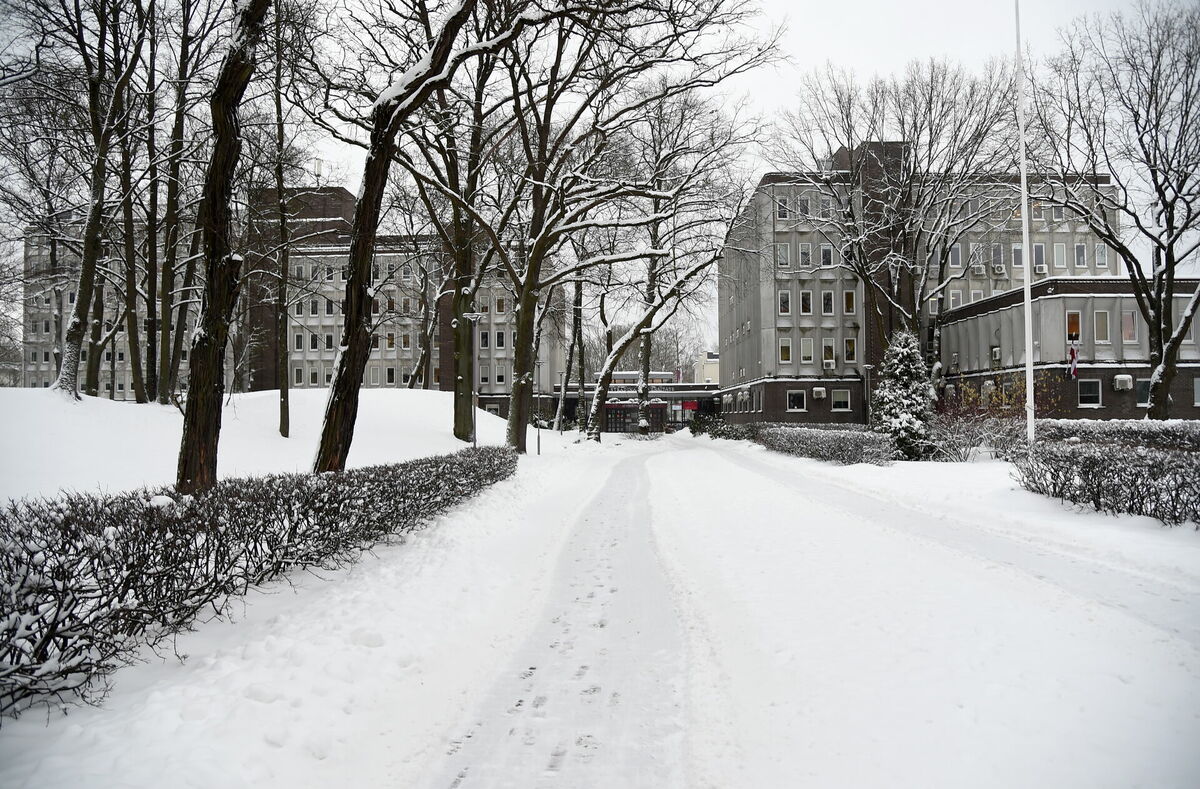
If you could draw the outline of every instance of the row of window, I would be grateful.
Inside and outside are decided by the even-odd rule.
[[[833,217],[833,198],[826,196],[813,197],[805,196],[785,197],[774,196],[775,214],[778,219],[805,218],[829,219]],[[1065,221],[1067,213],[1063,205],[1047,205],[1041,200],[1030,200],[1030,218],[1035,221]],[[993,212],[997,217],[1019,220],[1022,214],[1021,203],[1019,202],[1014,206],[1001,208]],[[969,215],[976,215],[980,213],[980,198],[971,198],[960,206]],[[816,214],[812,213],[812,208],[816,208]]]
[[[491,383],[492,370],[490,365],[484,364],[478,365],[478,376],[480,385],[486,385]],[[494,369],[495,383],[498,387],[506,384],[506,367],[501,365],[496,365]]]
[[[791,412],[808,412],[808,390],[788,390],[786,394],[786,411]],[[830,393],[830,403],[831,411],[838,412],[844,412],[851,411],[850,389],[833,389]]]
[[[787,243],[780,243],[775,245],[775,259],[776,267],[780,269],[790,269],[792,262],[791,245]],[[807,242],[797,244],[798,255],[796,259],[799,269],[813,269],[812,244]],[[818,249],[818,262],[820,267],[825,268],[834,267],[837,258],[832,244],[819,244]]]
[[[969,247],[970,255],[968,262],[972,265],[986,265],[1001,266],[1005,264],[1005,245],[1000,243],[971,243]],[[1053,267],[1057,269],[1067,269],[1068,244],[1055,242],[1052,246]],[[1087,268],[1089,264],[1088,255],[1088,243],[1074,243],[1073,248],[1073,255],[1071,259],[1075,268]],[[1108,247],[1102,243],[1095,243],[1092,260],[1096,268],[1108,268]],[[1009,261],[1016,267],[1024,267],[1023,243],[1012,243],[1010,247]],[[1047,262],[1046,255],[1046,243],[1033,243],[1033,262],[1036,267],[1045,267]],[[949,249],[948,263],[953,268],[962,268],[961,244],[954,244]]]
[[[726,413],[751,413],[763,411],[762,389],[754,388],[748,391],[744,390],[734,394],[726,394],[722,396],[722,411]],[[848,412],[852,410],[850,389],[831,389],[829,396],[830,411],[835,412]],[[808,411],[808,390],[787,390],[786,395],[786,411],[796,413]],[[813,399],[823,399],[824,389],[819,387],[814,390]]]
[[[1079,379],[1077,382],[1078,406],[1082,408],[1104,408],[1102,383],[1100,379]],[[1150,379],[1136,379],[1135,386],[1136,404],[1141,407],[1148,407],[1150,395]],[[1193,405],[1200,408],[1200,377],[1195,377],[1193,381]]]
[[[50,350],[46,350],[40,351],[34,350],[30,352],[30,362],[37,365],[40,355],[42,363],[50,363],[52,355]],[[117,356],[115,361],[124,362],[126,357],[126,352],[123,348],[116,351]],[[87,362],[87,348],[85,347],[80,349],[80,362]],[[109,362],[113,361],[113,352],[111,349],[104,352],[104,361]],[[188,357],[188,351],[185,343],[185,347],[181,349],[181,360],[186,361]]]
[[[312,386],[320,386],[323,379],[325,385],[330,385],[334,371],[333,366],[327,366],[323,368],[311,367],[294,367],[293,386],[304,386],[307,371],[307,385]],[[364,374],[364,382],[373,385],[381,385],[381,378],[384,385],[395,385],[397,381],[397,367],[381,367],[370,366]],[[399,375],[401,384],[407,385],[412,380],[412,373],[408,371],[402,371]],[[433,373],[433,383],[440,382],[440,370],[435,366]],[[421,383],[423,379],[423,372],[418,372],[416,377],[417,383]]]
[[[324,296],[308,300],[309,316],[318,316],[322,312],[321,303],[324,302],[324,315],[335,315],[335,301]],[[385,303],[388,312],[396,312],[397,300],[392,296],[388,296],[384,302],[377,298],[372,298],[372,312],[377,315],[381,313]],[[412,314],[412,302],[410,298],[404,297],[399,302],[401,314]],[[305,301],[297,301],[294,307],[294,315],[299,316],[305,315]],[[339,299],[337,305],[337,314],[345,314],[346,299]]]
[[[779,316],[788,316],[793,314],[792,293],[790,289],[783,289],[778,291],[777,298],[777,308]],[[826,316],[835,316],[836,292],[831,290],[821,291],[821,315]],[[799,315],[813,315],[813,290],[799,290]],[[842,315],[856,315],[856,290],[842,290]]]
[[[332,282],[335,278],[335,266],[326,264],[313,263],[308,269],[304,264],[296,264],[293,268],[293,273],[296,280],[302,281],[308,279],[310,273],[312,282],[322,279],[327,282]],[[393,279],[399,269],[404,282],[410,282],[413,277],[412,265],[406,264],[399,268],[396,263],[387,263],[386,270],[388,278]],[[343,282],[347,281],[349,274],[349,267],[344,265],[336,268],[337,280]],[[373,264],[371,275],[371,283],[380,279],[381,269],[380,264]]]
[[[823,338],[821,359],[824,367],[833,367],[836,363],[836,340],[832,338]],[[799,360],[800,364],[810,364],[814,362],[814,338],[802,336],[799,340],[800,347]],[[786,337],[781,337],[778,342],[778,358],[780,364],[789,364],[793,362],[792,338]],[[843,338],[843,353],[842,362],[847,363],[857,363],[857,339],[852,337]]]
[[[498,349],[503,349],[506,345],[506,333],[501,330],[496,330],[492,333],[487,330],[479,330],[479,347],[482,349],[489,349],[494,339],[494,347]],[[517,335],[516,331],[511,331],[511,347],[516,347],[517,343]]]

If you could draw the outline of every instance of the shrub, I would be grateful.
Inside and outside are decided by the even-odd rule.
[[[1120,447],[1113,445],[1083,443],[1077,439],[1072,441],[1039,441],[1031,450],[1015,460],[1018,480],[1028,490],[1110,513],[1128,513],[1153,517],[1171,526],[1190,520],[1200,525],[1200,453],[1169,449]]]
[[[1036,426],[1038,440],[1061,441],[1077,438],[1087,442],[1182,451],[1200,452],[1200,420],[1099,420],[1039,419]]]
[[[868,463],[882,465],[896,457],[896,447],[889,435],[860,430],[842,430],[787,427],[775,427],[759,430],[755,440],[769,449],[788,454],[844,464]]]
[[[987,412],[935,413],[929,424],[929,439],[933,447],[931,459],[944,462],[969,462],[980,450],[989,450],[1000,459],[1011,460],[1026,448],[1025,420],[1011,417],[997,416]]]
[[[411,531],[427,519],[515,472],[517,460],[512,450],[490,447],[402,463],[320,475],[290,474],[222,481],[202,495],[178,497],[169,489],[143,490],[112,495],[73,494],[57,499],[27,499],[10,502],[0,510],[0,714],[14,715],[37,701],[101,700],[113,669],[133,661],[141,645],[154,646],[195,622],[204,609],[223,615],[231,598],[297,567],[335,568],[355,561],[362,551],[389,535]]]

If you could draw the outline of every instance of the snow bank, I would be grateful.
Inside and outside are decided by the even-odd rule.
[[[49,390],[0,389],[0,499],[29,495],[52,495],[61,489],[118,491],[146,485],[170,484],[174,482],[183,418],[173,406],[131,404],[86,397],[76,404]],[[278,433],[278,393],[272,390],[229,397],[223,413],[218,475],[226,477],[309,470],[314,456],[327,397],[326,389],[304,389],[291,392],[291,438],[283,439]],[[466,446],[452,435],[452,394],[440,391],[363,389],[349,467],[395,462],[456,451]],[[504,421],[480,410],[477,417],[480,443],[499,445],[504,442]]]

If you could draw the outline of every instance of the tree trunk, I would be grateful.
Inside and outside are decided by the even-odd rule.
[[[217,457],[224,386],[225,349],[240,284],[241,257],[231,253],[230,227],[232,186],[241,148],[238,108],[254,70],[254,53],[271,0],[251,0],[241,7],[232,38],[233,43],[222,64],[210,101],[213,124],[213,146],[203,188],[203,199],[197,223],[203,238],[206,279],[199,329],[192,343],[189,387],[177,476],[177,489],[185,494],[209,489],[217,479]]]
[[[186,334],[187,322],[191,308],[190,302],[193,297],[196,263],[198,257],[201,234],[197,231],[192,232],[185,264],[185,270],[181,286],[181,293],[184,297],[176,312],[175,324],[173,332],[167,388],[168,397],[179,389],[179,374],[182,358],[184,338]]]
[[[526,285],[517,296],[516,325],[516,339],[514,343],[512,382],[506,440],[518,453],[525,454],[527,446],[527,430],[531,414],[535,353],[536,311],[538,300],[537,291]],[[527,274],[527,282],[536,280],[537,274],[532,265]]]
[[[577,280],[575,284],[572,323],[573,343],[577,349],[578,355],[577,359],[579,388],[576,409],[576,415],[578,430],[582,433],[586,433],[589,421],[589,413],[586,407],[586,367],[585,350],[583,342],[582,308],[583,294],[582,282]]]
[[[565,395],[571,376],[571,372],[576,346],[575,328],[572,324],[571,331],[571,338],[569,342],[565,363],[564,374],[562,378],[553,426],[554,431],[560,431],[565,407]],[[577,399],[576,409],[577,415],[580,410],[581,399]],[[582,397],[582,384],[579,388],[580,398]],[[577,281],[575,286],[578,292],[579,285]]]
[[[127,139],[121,143],[120,183],[123,196],[122,202],[123,236],[125,321],[130,368],[135,399],[138,404],[148,402],[143,374],[137,306],[137,294],[136,223],[134,217],[131,150],[131,142]]]
[[[475,337],[474,324],[462,316],[474,310],[475,289],[472,283],[475,261],[469,235],[462,229],[461,222],[456,231],[458,245],[454,253],[454,291],[451,301],[453,311],[451,322],[453,334],[454,386],[454,405],[453,428],[455,437],[463,441],[471,441],[474,422],[476,376],[475,363]]]
[[[103,280],[93,286],[93,295],[91,307],[89,341],[85,383],[85,393],[92,396],[98,396],[99,390],[99,379],[103,341],[104,292]],[[64,359],[69,352],[69,348],[64,348]],[[77,304],[81,301],[77,293]],[[68,365],[64,362],[64,369]]]
[[[158,262],[158,192],[159,180],[156,139],[157,123],[157,93],[156,70],[157,44],[156,7],[151,4],[149,12],[149,48],[147,62],[147,80],[146,95],[147,129],[146,138],[148,197],[146,219],[146,309],[147,321],[145,387],[145,396],[151,400],[157,399],[159,382],[158,367],[158,333],[159,329],[158,296],[159,277]]]

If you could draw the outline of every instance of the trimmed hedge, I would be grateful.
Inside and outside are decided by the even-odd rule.
[[[1019,481],[1027,490],[1114,514],[1127,513],[1153,517],[1170,526],[1193,520],[1200,527],[1200,453],[1165,449],[1119,447],[1115,445],[1092,444],[1076,441],[1040,441],[1028,452],[1014,461]]]
[[[890,435],[862,430],[844,431],[829,429],[811,429],[806,426],[801,428],[791,427],[777,427],[759,430],[755,441],[773,451],[847,465],[859,463],[882,465],[896,458],[896,447]]]
[[[1098,420],[1038,419],[1036,426],[1038,440],[1064,441],[1076,438],[1088,442],[1181,451],[1200,452],[1200,420]]]
[[[24,499],[10,502],[0,510],[0,715],[14,715],[36,702],[100,701],[106,692],[111,671],[136,660],[136,651],[144,645],[154,646],[192,625],[205,609],[220,617],[233,597],[296,568],[345,566],[383,538],[412,530],[435,515],[515,473],[518,458],[511,449],[488,447],[397,464],[320,475],[287,474],[222,481],[202,495],[178,497],[168,488],[107,495],[71,494],[59,499]]]

